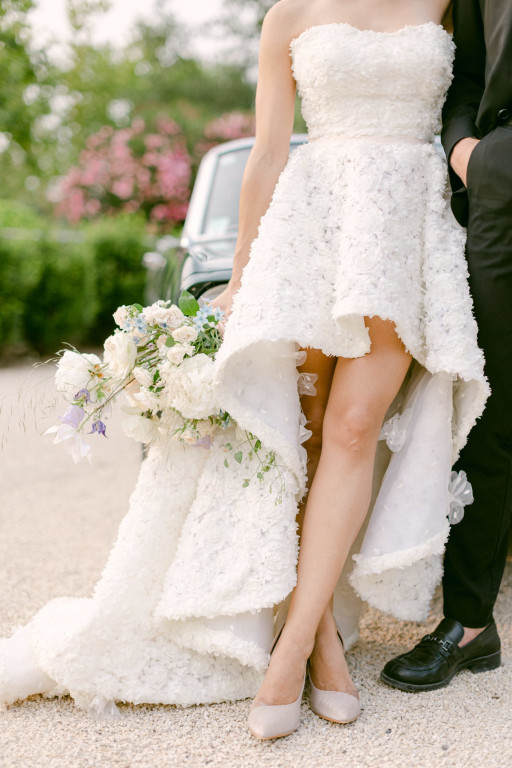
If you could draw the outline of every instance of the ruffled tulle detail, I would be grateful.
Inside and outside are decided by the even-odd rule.
[[[452,472],[449,488],[449,499],[450,503],[448,515],[449,523],[456,524],[463,520],[465,507],[472,504],[474,500],[472,487],[464,471],[457,472]]]

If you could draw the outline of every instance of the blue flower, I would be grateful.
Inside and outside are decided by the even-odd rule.
[[[222,318],[225,312],[219,308],[211,308],[208,304],[204,304],[199,309],[196,314],[192,319],[193,325],[199,329],[215,327]],[[214,320],[209,320],[210,316],[214,318]]]
[[[102,435],[106,437],[106,425],[100,420],[96,420],[98,421],[93,422],[91,432],[90,430],[89,434],[96,433],[100,435]]]
[[[140,315],[135,318],[134,317],[133,323],[134,327],[140,332],[145,333],[147,330],[147,324],[144,318]]]

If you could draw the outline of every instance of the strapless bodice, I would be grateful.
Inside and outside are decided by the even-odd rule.
[[[440,128],[441,110],[452,75],[454,44],[451,37],[440,25],[430,22],[419,25],[411,25],[390,33],[363,30],[343,22],[311,26],[290,43],[293,72],[302,102],[302,111],[311,139],[334,135],[352,136],[395,135],[411,136],[424,141],[431,141]]]

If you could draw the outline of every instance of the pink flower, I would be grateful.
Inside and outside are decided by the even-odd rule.
[[[122,199],[127,199],[131,197],[133,193],[133,183],[132,179],[128,178],[124,178],[113,182],[112,187],[112,192],[118,197]]]
[[[89,217],[93,217],[99,214],[101,210],[101,204],[99,200],[93,198],[86,203],[85,208],[86,213]]]
[[[219,139],[230,140],[253,135],[255,129],[254,116],[244,114],[240,112],[225,113],[219,118],[210,122],[206,127],[204,132],[206,139]]]
[[[132,130],[135,135],[137,135],[143,132],[145,128],[145,122],[142,118],[138,117],[133,120],[132,125]]]
[[[145,145],[147,149],[157,149],[167,144],[167,137],[156,134],[147,134],[144,140]]]
[[[62,201],[57,210],[73,222],[122,210],[132,212],[143,209],[154,222],[173,223],[182,221],[186,214],[191,183],[191,160],[177,124],[170,119],[162,118],[157,121],[158,132],[152,132],[142,136],[145,151],[141,156],[134,154],[133,137],[144,133],[146,126],[142,118],[135,118],[131,126],[118,130],[106,125],[87,140],[76,167],[70,169],[61,186]]]
[[[179,125],[171,119],[167,118],[160,118],[157,122],[158,130],[171,136],[178,134],[181,132]]]

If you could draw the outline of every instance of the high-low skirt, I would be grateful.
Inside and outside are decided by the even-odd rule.
[[[51,601],[9,639],[0,641],[0,700],[9,703],[37,691],[52,696],[70,692],[77,704],[102,715],[117,715],[114,701],[187,705],[238,699],[254,695],[264,675],[275,624],[284,620],[288,597],[295,583],[297,554],[296,512],[307,483],[305,442],[309,435],[299,400],[305,384],[297,369],[303,347],[319,348],[327,355],[352,358],[368,354],[372,348],[364,318],[375,316],[391,321],[414,362],[385,419],[376,455],[372,504],[335,593],[335,613],[349,646],[356,638],[360,599],[401,619],[424,621],[434,589],[442,576],[442,555],[451,523],[460,519],[471,492],[464,478],[451,472],[453,464],[489,394],[473,316],[464,253],[465,235],[448,208],[446,163],[432,143],[325,138],[297,147],[279,179],[269,209],[263,216],[215,365],[219,402],[239,424],[215,435],[209,449],[164,440],[150,448],[108,562],[91,598],[60,598]],[[244,448],[240,462],[233,459],[233,446],[242,445],[247,431],[261,441],[260,457],[273,450],[277,459],[269,471],[255,477],[255,462]]]

